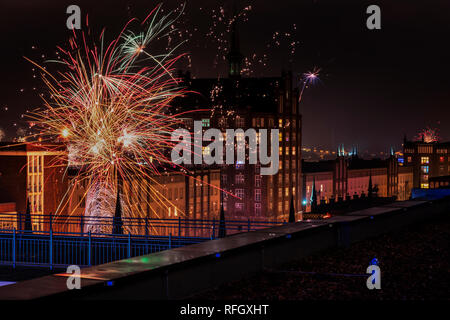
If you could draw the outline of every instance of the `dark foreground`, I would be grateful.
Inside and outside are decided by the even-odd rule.
[[[399,232],[360,242],[346,248],[329,250],[283,266],[274,270],[268,270],[260,274],[235,282],[229,283],[204,293],[196,295],[190,298],[197,299],[276,300],[450,300],[448,288],[450,284],[450,258],[449,254],[450,232],[450,220],[448,215],[439,219],[413,226]],[[381,290],[370,290],[365,286],[368,275],[364,274],[370,262],[375,256],[378,260],[381,271]]]

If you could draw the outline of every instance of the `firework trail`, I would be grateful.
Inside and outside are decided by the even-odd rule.
[[[305,88],[307,88],[309,84],[313,84],[319,80],[319,74],[321,70],[320,68],[314,68],[313,71],[308,72],[304,73],[302,78],[301,80],[302,84],[302,88],[299,95],[298,103],[300,106],[300,104]]]
[[[182,56],[172,54],[178,45],[169,51],[159,54],[153,52],[153,41],[166,38],[176,31],[172,26],[177,17],[172,12],[161,16],[161,5],[153,10],[138,26],[141,31],[137,32],[130,30],[130,26],[138,21],[132,18],[126,25],[118,37],[106,45],[104,29],[99,38],[99,45],[89,45],[86,33],[74,34],[70,40],[68,49],[58,48],[61,53],[61,60],[51,62],[58,63],[62,70],[52,73],[28,59],[42,71],[42,79],[49,91],[51,99],[43,98],[44,107],[29,113],[33,123],[40,132],[33,137],[44,143],[58,141],[66,144],[69,152],[69,166],[78,168],[77,181],[87,180],[85,216],[110,216],[114,215],[115,192],[119,180],[132,186],[136,178],[152,180],[152,174],[158,174],[161,167],[171,163],[169,150],[174,146],[171,140],[171,132],[181,123],[177,115],[171,111],[171,101],[187,93],[179,84],[179,80],[173,77],[174,65]],[[152,191],[150,197],[161,198]]]

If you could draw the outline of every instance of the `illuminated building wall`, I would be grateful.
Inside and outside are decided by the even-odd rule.
[[[162,173],[158,175],[150,175],[150,178],[127,181],[123,182],[122,202],[124,206],[122,210],[124,217],[130,217],[141,218],[141,225],[132,227],[132,233],[145,235],[145,218],[149,218],[149,233],[153,235],[166,235],[170,233],[178,236],[178,222],[172,222],[174,230],[167,230],[166,226],[162,227],[160,223],[151,220],[154,219],[214,219],[218,220],[220,211],[220,171],[216,169],[204,169],[202,170],[192,170],[194,176],[188,177],[179,172]],[[69,211],[72,215],[83,216],[85,209],[85,196],[88,187],[87,182],[80,182],[72,178],[71,182],[72,192],[72,200],[69,206]],[[193,226],[192,228],[182,228],[182,235],[191,236],[197,235],[210,236],[209,230],[207,234]],[[71,226],[67,225],[65,231],[80,232],[80,226],[75,224]],[[167,225],[171,221],[164,221],[163,224]]]
[[[180,101],[180,109],[210,109],[212,112],[199,112],[191,113],[192,117],[185,119],[185,127],[192,132],[194,121],[202,121],[203,129],[218,128],[223,132],[227,129],[241,129],[245,130],[252,128],[256,130],[265,129],[279,129],[279,172],[274,175],[260,175],[261,164],[248,164],[248,139],[246,143],[246,162],[242,164],[235,161],[235,165],[221,165],[221,184],[224,191],[222,195],[223,204],[227,219],[276,220],[280,221],[287,220],[290,208],[290,200],[294,198],[294,208],[297,213],[301,210],[301,194],[302,190],[301,167],[301,131],[302,125],[300,111],[298,105],[298,90],[293,88],[292,73],[283,73],[281,77],[265,78],[199,79],[192,79],[187,76],[185,80],[189,89],[201,93]],[[211,142],[204,142],[204,147]],[[270,151],[270,140],[268,148]]]
[[[415,188],[430,188],[429,178],[450,175],[450,142],[439,143],[437,142],[426,143],[421,141],[406,141],[406,138],[403,145],[404,162],[403,165],[407,167],[413,167],[414,180],[413,184]]]
[[[25,144],[21,145],[10,145],[10,143],[2,143],[2,147],[0,150],[0,201],[8,201],[15,202],[18,214],[18,226],[23,227],[24,221],[19,214],[25,215],[26,210],[27,198],[30,203],[30,208],[31,214],[35,215],[32,220],[32,224],[33,230],[47,230],[50,223],[37,216],[44,214],[49,215],[56,215],[66,213],[65,208],[59,206],[67,189],[67,180],[64,175],[65,167],[63,163],[61,166],[61,155],[65,155],[65,151],[55,150],[55,147]]]
[[[303,194],[305,195],[303,199],[303,212],[311,212],[312,190],[315,185],[318,204],[323,203],[337,202],[355,197],[368,196],[369,182],[372,178],[372,187],[378,189],[377,194],[380,197],[396,197],[400,201],[409,199],[411,195],[413,172],[411,168],[403,167],[399,167],[395,155],[385,160],[364,160],[354,156],[351,157],[339,156],[334,160],[307,162],[303,162]]]

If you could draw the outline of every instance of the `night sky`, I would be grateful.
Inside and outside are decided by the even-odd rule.
[[[450,140],[449,75],[450,1],[434,1],[388,0],[384,1],[288,0],[269,1],[255,0],[251,1],[238,1],[238,9],[252,5],[239,28],[242,54],[248,57],[266,55],[267,67],[260,63],[253,63],[251,76],[279,76],[282,69],[290,69],[298,76],[316,67],[321,68],[321,82],[305,91],[301,109],[303,116],[303,145],[334,148],[342,142],[348,147],[355,143],[362,151],[367,150],[371,152],[388,151],[390,145],[399,148],[405,133],[410,139],[427,126],[438,128],[443,140]],[[88,13],[90,29],[95,33],[106,27],[107,35],[116,35],[130,18],[135,16],[142,19],[161,1],[142,0],[126,1],[111,0],[67,1],[11,1],[2,1],[0,12],[0,26],[2,31],[1,72],[0,128],[6,133],[4,140],[14,138],[26,124],[21,116],[27,110],[41,105],[39,95],[43,87],[32,67],[22,56],[42,62],[41,54],[45,54],[45,58],[55,58],[56,44],[65,47],[70,33],[66,26],[66,7],[74,3],[81,7],[83,18]],[[227,75],[226,62],[221,59],[217,38],[228,40],[228,34],[220,35],[220,24],[214,29],[215,37],[207,35],[215,19],[214,15],[223,5],[226,15],[232,11],[232,1],[194,0],[187,3],[185,13],[178,21],[180,29],[189,29],[193,36],[177,52],[189,52],[192,59],[190,69],[194,77],[215,77]],[[370,3],[381,6],[382,30],[366,29],[366,8]],[[178,0],[162,1],[166,11],[178,7],[182,2]],[[293,55],[291,43],[297,43]],[[188,68],[188,62],[185,58],[185,64],[179,67]],[[213,62],[219,51],[219,62]]]

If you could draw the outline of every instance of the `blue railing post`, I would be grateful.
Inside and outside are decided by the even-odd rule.
[[[50,230],[49,237],[49,246],[50,262],[50,270],[52,270],[53,266],[53,235],[52,230]]]
[[[251,223],[249,218],[248,220],[248,232],[250,232],[251,228]]]
[[[131,256],[131,235],[132,234],[128,233],[128,246],[127,255],[129,259]]]
[[[178,236],[181,237],[181,217],[179,217],[178,220]]]
[[[212,235],[211,239],[214,240],[215,238],[215,219],[213,219]]]
[[[169,233],[169,249],[173,248],[172,247],[172,235],[173,234]]]
[[[16,266],[16,228],[14,228],[13,231],[13,243],[12,248],[13,246],[12,250],[13,260],[13,268],[17,267]]]
[[[52,216],[50,213],[49,218],[49,224],[50,232],[52,229],[52,219],[53,221]]]
[[[149,226],[148,217],[146,217],[145,220],[145,235],[148,236],[149,234]]]
[[[89,231],[88,234],[88,266],[91,266],[91,231]]]

